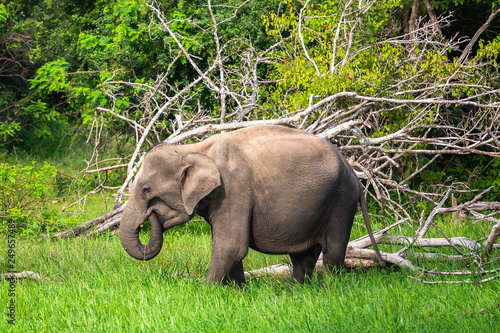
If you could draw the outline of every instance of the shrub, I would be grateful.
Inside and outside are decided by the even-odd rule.
[[[0,231],[5,232],[7,228],[7,220],[12,219],[15,221],[18,232],[25,236],[33,235],[41,232],[51,232],[57,229],[54,222],[57,217],[57,212],[46,205],[55,199],[52,197],[53,191],[53,185],[57,172],[55,167],[46,163],[40,168],[36,168],[34,161],[31,165],[23,166],[0,163]]]

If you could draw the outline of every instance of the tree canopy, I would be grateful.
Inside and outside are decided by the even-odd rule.
[[[198,129],[199,136],[184,133],[198,126],[216,124],[231,129],[242,125],[228,125],[237,122],[268,120],[287,123],[334,140],[348,156],[356,157],[354,164],[360,174],[365,174],[379,202],[392,201],[393,195],[383,189],[404,184],[413,188],[462,182],[467,187],[484,189],[491,184],[500,185],[498,154],[498,121],[500,25],[499,2],[490,0],[450,1],[408,0],[360,1],[346,0],[318,1],[165,1],[125,0],[103,1],[47,0],[36,1],[3,1],[0,8],[0,147],[6,152],[15,148],[52,154],[68,138],[86,138],[98,147],[117,137],[127,144],[114,145],[114,153],[129,162],[128,174],[137,162],[138,153],[161,141],[179,142],[202,138],[206,130]],[[498,186],[487,195],[498,196]],[[384,176],[376,182],[377,173]]]

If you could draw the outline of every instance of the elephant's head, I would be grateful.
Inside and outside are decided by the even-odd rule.
[[[153,258],[161,251],[164,230],[189,221],[196,212],[196,208],[199,202],[221,184],[219,170],[212,159],[201,153],[183,153],[179,146],[161,145],[151,150],[147,155],[131,187],[130,196],[125,208],[120,225],[120,239],[125,250],[133,257],[140,260],[148,260]],[[148,219],[151,224],[151,233],[149,243],[145,247],[138,238],[141,225]]]

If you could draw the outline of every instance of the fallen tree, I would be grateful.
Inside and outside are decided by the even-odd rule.
[[[381,12],[384,3],[375,1],[358,2],[339,1],[339,12],[320,12],[311,1],[305,1],[300,9],[280,8],[266,19],[267,27],[277,42],[262,51],[248,39],[225,40],[219,34],[219,27],[236,18],[239,11],[252,1],[244,1],[238,6],[217,6],[208,1],[204,9],[212,24],[199,29],[200,33],[210,33],[217,52],[210,58],[202,59],[185,47],[187,41],[196,44],[196,40],[173,27],[180,23],[199,28],[203,24],[192,19],[168,18],[157,3],[149,4],[152,26],[168,47],[169,63],[156,79],[146,83],[117,81],[110,77],[102,86],[112,102],[109,107],[98,106],[90,137],[96,144],[95,152],[84,173],[96,173],[101,181],[89,194],[111,190],[106,184],[107,172],[126,168],[126,178],[117,189],[112,212],[72,229],[52,236],[56,238],[82,234],[96,224],[100,226],[93,233],[118,229],[127,188],[144,159],[144,153],[154,142],[176,144],[201,140],[214,133],[252,126],[270,124],[296,127],[331,141],[342,151],[364,185],[366,194],[379,205],[382,213],[418,228],[413,236],[387,234],[388,229],[377,234],[379,243],[400,244],[404,248],[395,253],[384,253],[386,260],[401,267],[426,272],[409,261],[409,251],[417,246],[451,246],[457,254],[446,256],[424,252],[420,256],[451,260],[474,258],[475,269],[482,270],[482,246],[491,255],[500,234],[499,203],[479,201],[492,187],[458,205],[454,204],[454,195],[468,196],[472,193],[467,183],[429,184],[418,181],[440,158],[469,155],[496,159],[500,157],[500,88],[493,49],[498,46],[492,42],[487,48],[483,43],[476,55],[471,55],[471,48],[499,10],[495,10],[471,40],[465,37],[445,39],[440,28],[450,23],[452,15],[437,17],[425,1],[430,20],[418,16],[418,6],[413,7],[408,32],[401,35],[393,32],[396,27],[387,23],[386,29],[364,39],[371,28],[370,14],[375,10]],[[114,165],[107,160],[99,160],[99,145],[105,133],[105,117],[126,124],[135,134],[135,146],[127,162]],[[484,244],[461,237],[448,237],[436,226],[435,217],[442,213],[464,214],[471,221],[494,224]],[[370,266],[373,255],[368,243],[361,239],[350,243],[346,264]],[[172,67],[181,61],[198,75],[190,83],[170,82]],[[133,88],[135,103],[126,109],[116,107],[124,88]],[[211,108],[202,107],[199,92],[204,89],[210,91],[215,101]],[[269,66],[276,69],[276,77],[260,77]],[[425,238],[431,228],[438,230],[443,238]],[[449,50],[461,54],[456,61],[448,57]],[[433,207],[424,219],[425,207]],[[227,16],[223,18],[217,12],[225,12]],[[365,59],[372,59],[368,64],[360,61]]]
[[[104,228],[101,232],[108,228],[119,224],[121,218],[121,214],[123,211],[123,207],[112,211],[106,214],[84,223],[81,225],[75,227],[68,230],[57,233],[51,235],[52,238],[64,238],[72,236],[77,236],[85,232],[93,227],[103,224]],[[98,231],[102,226],[97,229]]]

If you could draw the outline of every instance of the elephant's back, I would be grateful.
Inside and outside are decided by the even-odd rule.
[[[279,179],[284,177],[284,181],[293,179],[298,181],[303,177],[296,176],[306,173],[326,176],[330,175],[339,176],[344,172],[344,160],[336,148],[325,140],[305,131],[279,126],[267,125],[269,126],[256,126],[232,132],[227,136],[228,146],[228,154],[232,154],[233,160],[237,160],[241,156],[256,174],[266,178],[273,177]]]

